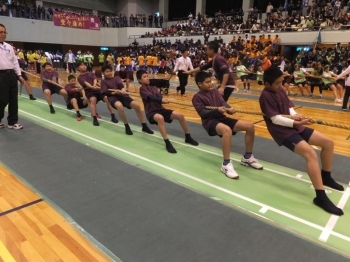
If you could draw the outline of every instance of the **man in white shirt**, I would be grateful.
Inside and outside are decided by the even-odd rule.
[[[174,72],[178,72],[178,76],[180,84],[177,88],[177,95],[181,90],[181,96],[186,96],[185,93],[185,88],[187,84],[188,80],[188,74],[184,74],[184,71],[193,70],[193,66],[190,58],[188,57],[189,51],[188,49],[184,49],[184,50],[182,53],[182,57],[178,58],[174,70]]]
[[[271,15],[271,13],[274,7],[273,6],[270,1],[266,9],[266,13],[268,19]]]
[[[12,46],[5,42],[7,33],[6,29],[4,25],[0,24],[0,129],[5,127],[1,121],[4,116],[6,106],[8,105],[8,128],[17,130],[24,129],[22,125],[18,124],[18,87],[17,83],[18,79],[24,85],[24,80],[21,75],[21,70],[19,66],[17,57],[15,54]]]

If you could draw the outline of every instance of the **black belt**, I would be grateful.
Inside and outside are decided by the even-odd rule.
[[[1,75],[2,74],[6,74],[4,73],[8,74],[14,72],[14,70],[12,69],[8,69],[4,70],[0,70]]]

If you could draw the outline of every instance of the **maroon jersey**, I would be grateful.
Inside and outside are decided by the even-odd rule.
[[[43,70],[40,75],[41,78],[44,78],[48,80],[53,80],[53,78],[56,78],[56,82],[58,82],[58,77],[59,77],[57,72],[55,71],[50,72]],[[43,82],[42,84],[42,88],[49,88],[54,86],[56,86],[50,83],[44,82]]]
[[[304,126],[300,125],[290,128],[291,127],[286,127],[274,124],[270,118],[279,115],[290,115],[290,108],[294,107],[294,105],[287,96],[285,91],[281,87],[277,92],[270,91],[265,88],[262,92],[259,100],[261,111],[265,114],[264,119],[268,130],[272,137],[280,147],[286,139],[292,135],[296,133],[301,133],[305,128]]]
[[[153,86],[146,86],[144,85],[140,87],[139,92],[143,102],[145,111],[147,118],[152,113],[165,109],[162,105],[162,96],[159,92],[158,88]]]
[[[220,107],[225,105],[226,103],[223,98],[222,96],[216,88],[206,92],[200,91],[194,95],[192,99],[192,103],[198,114],[201,115],[202,110],[206,109],[206,106]],[[201,117],[203,127],[204,127],[207,132],[209,132],[209,129],[211,124],[213,120],[219,120],[219,121],[226,118],[227,117],[218,111],[217,110],[216,114],[211,114],[210,116],[206,117]]]
[[[85,93],[87,94],[92,93],[99,93],[99,90],[94,90],[87,88],[86,89],[85,82],[86,82],[93,86],[95,78],[96,79],[97,79],[95,74],[91,72],[87,72],[87,73],[79,75],[78,80],[79,84],[85,89]]]
[[[235,84],[234,76],[232,72],[230,72],[228,63],[227,62],[225,58],[220,55],[217,55],[213,60],[202,66],[200,68],[202,71],[211,68],[213,68],[217,76],[219,81],[221,82],[224,74],[229,74],[229,76],[226,86],[234,86]]]

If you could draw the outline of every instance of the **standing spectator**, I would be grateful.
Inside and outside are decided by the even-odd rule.
[[[162,25],[164,21],[164,18],[162,14],[160,14],[159,20],[160,26],[162,29]]]
[[[271,3],[270,1],[266,9],[266,11],[267,18],[270,18],[273,8],[274,8],[272,4]]]
[[[156,13],[154,16],[154,21],[156,29],[158,26],[158,16]]]
[[[152,27],[153,21],[153,16],[151,13],[148,18],[149,26],[150,27]]]
[[[188,16],[189,23],[190,25],[193,19],[193,16],[191,12],[190,12]]]
[[[5,108],[8,104],[8,128],[17,130],[24,129],[22,125],[18,124],[18,80],[23,84],[25,82],[21,75],[21,72],[16,55],[15,54],[12,46],[5,42],[7,33],[6,29],[4,25],[0,24],[0,87],[0,129],[5,127],[1,120],[4,118]]]
[[[65,56],[64,61],[67,65],[68,66],[67,71],[68,69],[69,73],[72,73],[72,70],[75,74],[76,72],[76,66],[75,68],[76,57],[72,52],[72,50],[69,50],[67,54]]]

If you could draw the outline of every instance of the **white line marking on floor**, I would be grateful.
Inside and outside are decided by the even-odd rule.
[[[326,225],[319,238],[320,241],[327,242],[327,241],[337,222],[340,216],[332,215],[328,221]],[[338,204],[337,207],[343,209],[345,206],[350,196],[350,188],[347,188],[345,191]]]
[[[300,181],[311,184],[311,181],[306,179],[300,178],[299,179],[292,175],[287,174],[273,169],[271,169],[264,167],[264,170],[287,177],[294,179],[298,179]],[[193,149],[197,150],[214,155],[222,157],[222,155],[205,149],[200,148],[200,146],[198,147],[194,147],[190,145],[186,144],[176,141],[172,140],[171,142],[177,144],[179,144],[183,146],[190,147]],[[111,125],[118,126],[124,128],[124,125],[112,123],[112,122],[103,119],[99,119],[100,122],[104,122]],[[68,112],[72,112],[69,110],[63,107],[59,106],[56,105],[56,102],[54,106]],[[163,138],[162,137],[155,134],[151,136],[163,140]],[[44,101],[37,100],[32,102],[37,102],[43,104],[48,104]],[[133,128],[133,131],[144,134],[145,133],[140,130],[134,130]],[[238,159],[232,158],[230,159],[237,162],[239,162],[242,160]],[[82,115],[87,117],[91,117],[90,114],[85,114],[81,112]],[[28,98],[22,95],[22,97],[28,100]],[[342,191],[338,191],[339,193],[343,193]]]
[[[19,110],[21,113],[37,119],[43,122],[49,123],[51,126],[55,126],[67,131],[71,133],[98,143],[104,146],[108,147],[144,161],[167,170],[200,183],[207,186],[241,199],[261,207],[266,207],[270,210],[278,214],[288,218],[321,231],[323,231],[325,228],[321,226],[278,209],[267,205],[255,200],[250,198],[231,191],[211,183],[178,170],[149,159],[142,156],[112,145],[97,139],[81,133],[74,130],[66,127],[45,119],[24,111],[23,110]],[[330,234],[337,236],[337,237],[350,242],[350,237],[341,234],[336,232],[330,232]]]
[[[260,213],[264,214],[270,209],[266,206],[263,206],[259,211]]]
[[[220,201],[223,200],[217,197],[211,197],[211,199],[218,201]]]
[[[297,176],[296,174],[296,178],[300,179],[301,177],[302,179],[302,175],[300,174],[298,174]]]

